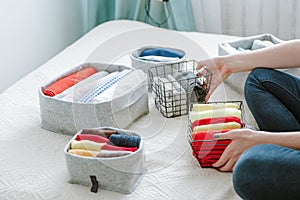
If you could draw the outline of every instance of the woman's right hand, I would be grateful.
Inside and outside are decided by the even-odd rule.
[[[197,68],[198,70],[202,68],[202,67],[206,67],[212,74],[211,85],[210,83],[210,88],[207,95],[206,96],[205,100],[208,101],[211,95],[220,84],[227,78],[228,78],[231,73],[231,72],[226,65],[225,60],[223,56],[220,56],[205,60],[198,61],[198,65]]]

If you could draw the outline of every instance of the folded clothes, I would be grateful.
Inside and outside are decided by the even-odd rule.
[[[82,103],[85,98],[89,98],[89,102],[90,101],[98,95],[93,93],[95,92],[96,89],[100,87],[100,88],[105,84],[111,80],[114,80],[112,79],[117,78],[120,73],[119,71],[114,71],[116,72],[113,72],[109,74],[97,81],[96,85],[90,89],[90,90],[83,95],[81,97],[78,101]],[[93,96],[87,96],[89,95],[95,95]]]
[[[134,152],[139,149],[137,148],[139,147],[128,147],[116,146],[108,144],[105,144],[102,148],[102,150],[106,150],[119,151],[127,151]]]
[[[126,93],[130,90],[132,90],[138,86],[143,84],[143,83],[147,77],[146,78],[147,75],[141,70],[133,70],[117,82],[97,96],[91,101],[94,103],[98,103],[110,101],[124,95],[124,93]]]
[[[81,129],[83,130],[79,133],[82,134],[92,134],[97,135],[108,138],[111,136],[109,135],[115,134],[118,132],[115,130],[97,129],[99,128],[84,128],[86,129]]]
[[[139,147],[139,146],[141,139],[139,136],[130,135],[118,134],[112,134],[109,138],[110,142],[117,146],[128,147]]]
[[[241,119],[237,117],[233,117],[229,116],[230,117],[224,117],[210,118],[206,118],[194,121],[191,125],[191,129],[193,130],[195,126],[205,125],[210,124],[222,123],[233,122],[239,123],[241,126],[242,128],[244,125],[241,121]]]
[[[111,141],[105,137],[97,135],[89,134],[79,134],[76,136],[76,140],[79,141],[84,140],[88,140],[100,143],[108,143]]]
[[[108,158],[114,157],[118,157],[128,155],[132,153],[133,152],[127,151],[115,151],[107,150],[95,151],[80,149],[70,149],[69,148],[68,153],[75,155],[83,156],[88,157]]]
[[[80,149],[70,149],[69,148],[68,153],[81,156],[92,157],[96,157],[99,153],[99,151],[95,151]]]
[[[207,110],[211,110],[223,108],[233,108],[240,109],[239,105],[235,103],[200,103],[202,104],[198,103],[194,103],[193,105],[192,103],[192,111],[197,111],[199,112]]]
[[[123,151],[131,151],[133,152],[137,150],[139,148],[135,147],[123,147],[115,146],[105,143],[100,143],[88,140],[84,140],[78,141],[76,140],[72,140],[71,143],[71,149],[80,149],[96,151],[105,150]]]
[[[159,108],[164,114],[166,117],[178,116],[187,112],[187,96],[185,91],[172,75],[168,75],[167,78],[161,77],[154,77],[153,82],[158,86],[156,89],[156,94],[153,95],[156,97],[155,95],[159,95],[159,98],[155,98],[156,104]]]
[[[173,57],[157,56],[139,56],[138,58],[142,60],[156,62],[172,62],[177,61],[181,58],[177,57]]]
[[[104,158],[117,157],[124,156],[128,155],[132,153],[131,151],[117,151],[105,150],[101,150],[100,153],[99,153],[95,156],[99,158]]]
[[[184,57],[184,53],[181,51],[175,49],[169,48],[150,48],[140,52],[142,53],[138,56],[144,57],[142,56],[157,56],[170,57],[174,57],[183,58]]]
[[[64,91],[58,95],[54,96],[57,98],[66,101],[76,102],[77,101],[81,98],[97,85],[97,84],[100,80],[108,75],[109,75],[109,73],[105,71],[100,71],[83,80],[71,87]]]
[[[186,91],[186,92],[189,96],[191,102],[203,102],[205,99],[206,93],[207,95],[206,82],[205,77],[201,76],[201,78],[197,77],[192,71],[185,71],[187,72],[182,72],[178,74],[175,78]]]
[[[121,71],[119,74],[114,77],[110,78],[110,79],[105,81],[104,83],[100,81],[102,83],[98,83],[97,86],[90,91],[84,96],[80,99],[80,102],[87,103],[91,102],[93,99],[105,91],[110,87],[117,83],[118,82],[123,78],[133,71],[132,69],[128,69]]]
[[[97,151],[99,152],[106,143],[99,143],[88,140],[83,140],[79,141],[75,140],[72,140],[71,143],[71,149],[81,149],[86,150]]]
[[[241,124],[236,122],[229,122],[225,123],[220,123],[210,124],[202,125],[194,127],[193,132],[203,131],[218,130],[238,129],[241,128]]]
[[[215,134],[228,132],[230,129],[225,130],[225,129],[223,130],[216,130],[202,131],[198,131],[190,134],[191,137],[193,141],[204,140],[209,140],[217,142],[218,141],[225,141],[223,140],[215,140],[213,136]]]
[[[216,150],[220,150],[224,151],[225,149],[231,141],[229,139],[228,142],[227,140],[225,144],[224,141],[222,144],[216,143],[216,142],[211,145],[208,145],[204,142],[194,142],[192,145],[193,150],[196,151],[201,151],[199,150],[208,151],[213,149]]]
[[[234,108],[219,108],[221,109],[207,110],[199,112],[195,111],[191,111],[189,114],[190,122],[193,123],[194,121],[206,118],[226,117],[230,116],[237,117],[241,119],[242,117],[241,110]]]
[[[79,82],[96,73],[96,69],[92,67],[88,67],[90,68],[86,68],[71,74],[55,82],[43,90],[44,95],[53,97],[54,96],[60,93]]]

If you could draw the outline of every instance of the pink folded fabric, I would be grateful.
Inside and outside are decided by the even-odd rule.
[[[95,72],[96,74],[96,69],[92,67],[89,67],[76,72],[61,79],[55,82],[43,90],[44,95],[53,97],[54,96],[60,93],[79,82],[94,74]]]
[[[78,141],[83,140],[88,140],[100,143],[108,143],[111,141],[105,137],[97,135],[89,134],[79,134],[76,136],[76,140]]]

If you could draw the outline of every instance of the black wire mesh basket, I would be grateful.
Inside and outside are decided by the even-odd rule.
[[[151,89],[156,107],[162,114],[165,117],[169,118],[188,114],[190,102],[205,102],[205,97],[209,89],[212,77],[212,73],[204,67],[197,71],[197,62],[193,60],[188,60],[190,61],[185,61],[154,66],[149,68],[149,79]]]
[[[226,132],[229,130],[224,130],[223,127],[219,129],[210,130],[204,131],[198,131],[200,132],[195,131],[195,127],[211,123],[216,123],[216,119],[220,123],[225,123],[230,121],[233,122],[233,119],[238,117],[234,116],[218,117],[213,116],[219,111],[215,111],[219,108],[215,108],[212,113],[211,118],[207,118],[200,120],[194,121],[191,118],[191,113],[189,112],[193,112],[197,109],[194,109],[197,103],[192,103],[189,107],[188,127],[187,132],[187,138],[190,145],[192,149],[192,154],[199,163],[202,168],[212,167],[212,164],[218,160],[221,156],[226,147],[230,144],[231,140],[228,139],[224,140],[215,140],[212,135],[219,133]],[[240,111],[241,116],[240,117],[240,126],[242,129],[245,125],[243,102],[241,101],[219,101],[217,102],[210,102],[200,103],[203,104],[210,105],[217,104],[221,106],[229,103],[236,106]]]

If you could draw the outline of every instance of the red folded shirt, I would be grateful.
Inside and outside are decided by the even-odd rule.
[[[224,133],[229,131],[229,129],[227,130],[217,130],[203,131],[199,131],[195,133],[193,133],[192,132],[191,137],[193,141],[204,140],[213,140],[218,141],[214,139],[213,135],[219,133]]]
[[[76,140],[80,141],[81,140],[88,140],[100,143],[109,143],[110,140],[104,137],[98,135],[88,134],[78,134],[76,138]]]
[[[88,67],[88,68],[83,69],[65,77],[55,82],[43,90],[44,95],[53,97],[54,96],[60,93],[79,82],[84,79],[96,73],[96,69],[92,67]]]
[[[227,116],[229,117],[224,117],[210,118],[206,118],[194,121],[191,125],[191,129],[193,130],[195,126],[206,125],[210,124],[223,123],[232,122],[236,122],[240,124],[241,124],[242,128],[244,126],[240,119],[237,117],[231,116]]]

